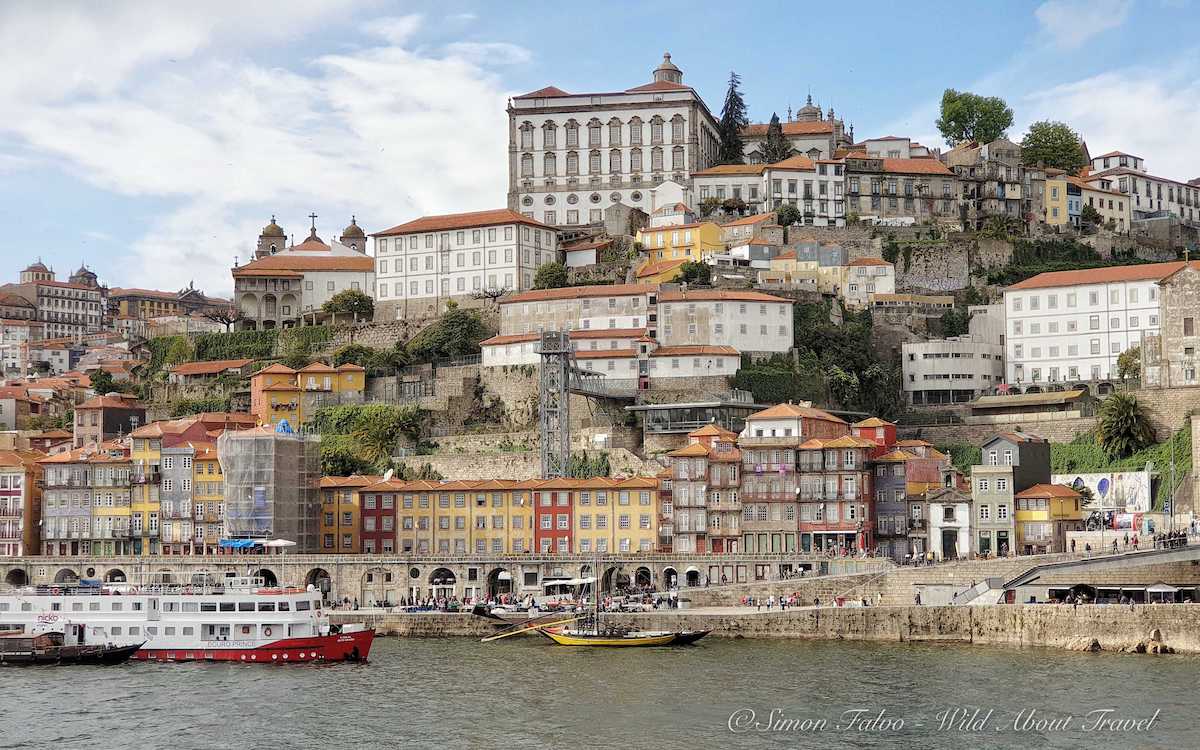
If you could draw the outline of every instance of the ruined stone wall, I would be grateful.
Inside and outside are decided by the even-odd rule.
[[[937,445],[960,443],[978,444],[998,432],[1011,431],[1027,431],[1045,438],[1052,442],[1066,443],[1074,439],[1077,435],[1093,429],[1098,421],[1095,417],[1086,417],[1057,420],[1033,421],[1015,416],[1011,421],[982,424],[966,424],[911,426],[899,425],[897,434],[902,438],[921,438]]]

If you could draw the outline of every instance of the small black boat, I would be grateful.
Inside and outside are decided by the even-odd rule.
[[[117,646],[103,645],[65,644],[62,632],[46,632],[34,635],[22,633],[0,634],[0,666],[57,665],[111,665],[126,662],[139,650],[142,644]]]
[[[698,630],[680,631],[670,645],[689,645],[694,643],[709,634],[711,630]]]

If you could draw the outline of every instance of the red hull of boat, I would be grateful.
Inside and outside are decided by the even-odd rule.
[[[293,663],[353,661],[366,662],[375,634],[373,628],[360,631],[322,636],[284,639],[253,648],[205,649],[140,649],[133,658],[137,660],[167,662],[198,661],[233,661],[251,663]]]

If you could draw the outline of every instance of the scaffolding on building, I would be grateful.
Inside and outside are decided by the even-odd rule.
[[[217,440],[217,453],[224,479],[225,525],[228,538],[235,540],[260,540],[277,539],[295,542],[294,551],[302,553],[320,552],[320,435],[293,432],[285,419],[275,427],[260,427],[249,430],[223,432]]]

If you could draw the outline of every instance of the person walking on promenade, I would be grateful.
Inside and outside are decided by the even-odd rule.
[[[1076,551],[1076,541],[1073,537],[1071,540],[1071,552],[1073,555]]]
[[[921,606],[921,596],[919,590],[915,595],[914,597],[914,601],[916,606]]]
[[[757,611],[761,612],[763,602],[762,601],[761,597],[755,597],[754,602],[757,608]]]
[[[1135,533],[1132,539],[1132,543],[1134,551],[1138,551],[1139,541],[1139,536]]]
[[[770,612],[775,602],[775,598],[773,594],[770,594],[767,600],[767,608],[768,612]]]

